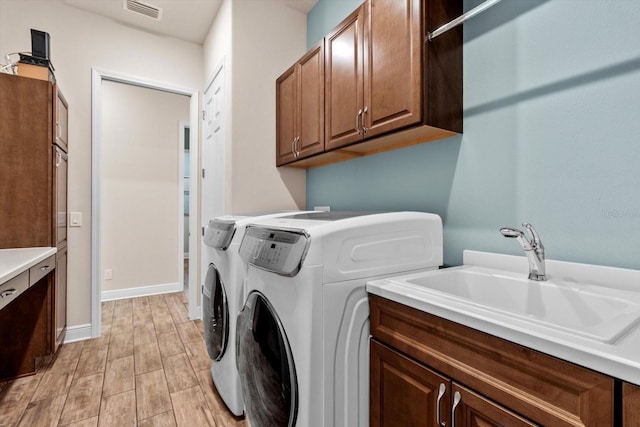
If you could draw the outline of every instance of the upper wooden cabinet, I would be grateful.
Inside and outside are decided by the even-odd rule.
[[[324,40],[301,58],[298,62],[276,80],[276,109],[277,113],[276,134],[276,165],[280,166],[324,151]]]
[[[376,153],[415,144],[448,137],[462,132],[462,27],[453,29],[430,42],[425,41],[428,33],[462,14],[462,0],[367,0],[325,37],[325,61],[324,95],[325,99],[324,150],[303,160],[300,156],[287,166],[308,168]]]
[[[337,148],[420,122],[421,118],[422,80],[421,52],[423,43],[420,0],[369,0],[347,18],[339,27],[326,37],[327,51],[325,62],[326,73],[325,82],[327,100],[326,109],[326,149]]]

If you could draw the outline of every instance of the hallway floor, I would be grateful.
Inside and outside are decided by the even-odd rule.
[[[209,370],[210,363],[203,338],[201,320],[189,321],[187,313],[185,292],[112,301],[102,303],[102,337],[95,339],[65,344],[60,347],[57,354],[43,359],[35,375],[7,382],[0,382],[0,426],[118,426],[183,426],[248,427],[248,422],[234,417],[227,409],[214,388]]]

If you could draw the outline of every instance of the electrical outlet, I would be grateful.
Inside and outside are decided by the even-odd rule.
[[[112,270],[110,269],[105,269],[104,272],[104,280],[112,280],[113,275],[112,274]]]

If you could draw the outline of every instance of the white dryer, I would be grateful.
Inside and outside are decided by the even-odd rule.
[[[239,417],[244,413],[244,407],[236,365],[235,342],[236,319],[244,300],[243,287],[242,285],[247,267],[245,262],[238,257],[238,250],[247,222],[255,219],[275,216],[290,215],[296,211],[280,211],[278,212],[220,216],[210,220],[205,230],[204,241],[207,246],[205,261],[208,265],[202,290],[203,319],[205,340],[211,363],[211,375],[219,394],[232,413]]]
[[[440,217],[434,214],[415,212],[375,213],[316,212],[254,221],[247,225],[239,255],[249,263],[245,284],[246,301],[237,321],[237,361],[247,416],[252,427],[369,427],[369,308],[365,285],[366,281],[403,272],[438,268],[443,261],[442,223]]]

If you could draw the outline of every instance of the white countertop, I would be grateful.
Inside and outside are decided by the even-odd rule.
[[[426,298],[415,293],[405,292],[396,282],[404,276],[368,282],[366,288],[368,292],[469,327],[591,369],[640,386],[640,326],[636,325],[618,340],[611,343],[606,343],[579,336],[569,336],[561,331],[552,329],[544,330],[536,330],[528,329],[517,322],[506,322],[489,313],[479,314],[447,302],[446,298],[430,297]],[[631,293],[640,295],[640,271],[592,265],[580,265],[575,280],[586,280],[604,287],[609,286]],[[469,251],[465,251],[464,264],[503,269],[527,274],[528,266],[526,258]],[[564,268],[572,268],[578,264],[547,260],[547,273],[560,275]]]
[[[0,249],[0,285],[17,276],[48,257],[56,253],[57,249],[52,247],[36,247],[32,248]]]

